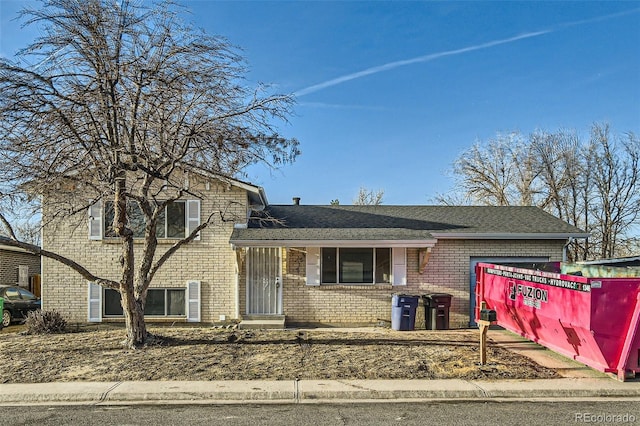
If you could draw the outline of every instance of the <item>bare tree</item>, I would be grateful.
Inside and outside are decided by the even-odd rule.
[[[477,142],[470,148],[462,153],[454,163],[453,172],[456,177],[458,186],[463,194],[462,199],[468,199],[470,203],[484,205],[505,205],[532,204],[536,195],[535,183],[538,175],[538,169],[535,159],[531,154],[529,145],[525,144],[520,133],[505,134],[501,134],[484,144]],[[446,196],[441,195],[437,197],[438,201],[447,204],[452,204],[452,200],[460,200],[460,194],[450,194]]]
[[[588,186],[591,170],[584,164],[587,159],[576,132],[569,130],[562,130],[554,133],[537,131],[530,135],[529,139],[532,149],[532,153],[538,160],[540,197],[537,203],[532,204],[540,207],[571,224],[590,232],[592,224],[589,212],[590,196],[585,190]],[[584,259],[589,249],[589,240],[579,242],[572,242],[569,247],[571,260]]]
[[[592,127],[589,145],[590,158],[592,161],[590,165],[593,169],[593,192],[594,202],[593,215],[595,219],[594,230],[599,237],[599,255],[604,258],[614,256],[619,252],[619,248],[629,246],[629,236],[627,232],[638,219],[640,203],[640,140],[631,133],[617,138],[611,134],[608,124],[596,124]]]
[[[0,184],[0,202],[0,236],[9,236],[12,238],[38,246],[41,244],[41,224],[39,212],[39,204],[27,194],[14,194],[6,181]]]
[[[378,205],[382,204],[384,195],[384,190],[376,190],[378,191],[371,190],[361,187],[356,197],[353,201],[353,205]]]
[[[575,260],[596,257],[610,257],[630,254],[630,250],[637,246],[637,237],[632,234],[634,225],[638,225],[640,200],[639,139],[630,133],[620,137],[612,136],[608,125],[593,124],[588,142],[582,141],[575,131],[561,130],[554,132],[537,131],[526,137],[519,135],[501,135],[484,143],[477,143],[458,157],[453,166],[454,175],[457,181],[456,191],[452,194],[437,197],[439,202],[447,204],[462,200],[472,204],[499,205],[535,205],[592,234],[590,240],[570,245],[571,257]]]
[[[179,9],[169,0],[148,9],[143,3],[129,0],[43,0],[41,7],[22,11],[24,23],[42,25],[41,37],[21,52],[18,61],[0,60],[0,169],[5,179],[1,201],[28,196],[42,199],[44,226],[79,215],[86,217],[87,210],[98,203],[113,205],[112,231],[121,242],[120,279],[98,276],[75,261],[20,240],[4,210],[0,210],[0,220],[15,245],[66,264],[88,280],[120,292],[126,324],[127,345],[134,348],[145,343],[147,336],[144,313],[147,290],[157,270],[180,248],[197,237],[198,233],[223,215],[224,208],[204,213],[202,222],[162,254],[156,253],[158,221],[168,205],[190,193],[185,181],[188,171],[231,178],[248,165],[259,161],[274,167],[294,160],[299,153],[297,140],[281,137],[271,123],[288,117],[293,98],[282,95],[267,95],[265,89],[251,90],[243,85],[244,62],[227,40],[194,30],[178,18]],[[143,242],[139,261],[134,256],[131,204],[142,217]]]

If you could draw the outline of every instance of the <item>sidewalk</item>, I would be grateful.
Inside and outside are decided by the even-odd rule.
[[[37,404],[96,405],[158,404],[266,403],[364,402],[368,401],[385,402],[440,400],[499,400],[568,399],[632,398],[640,400],[640,382],[619,382],[609,378],[556,379],[520,381],[509,380],[493,381],[441,380],[352,380],[251,381],[167,382],[84,382],[29,384],[3,384],[0,388],[0,405],[32,405]]]
[[[611,380],[611,376],[608,375],[550,350],[536,343],[526,339],[516,334],[504,329],[490,329],[486,335],[489,341],[513,352],[531,359],[540,365],[554,370],[561,376],[567,378],[608,378]]]
[[[190,382],[182,381],[109,382],[68,382],[25,384],[1,384],[0,389],[0,405],[32,405],[36,404],[93,405],[242,403],[278,403],[365,402],[369,401],[384,402],[443,400],[540,400],[622,398],[640,400],[640,380],[620,382],[610,376],[592,369],[505,330],[489,330],[487,337],[491,342],[532,359],[539,364],[555,370],[563,377],[556,379],[518,380],[367,380],[205,381]]]

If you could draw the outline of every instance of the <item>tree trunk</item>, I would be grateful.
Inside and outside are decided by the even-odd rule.
[[[124,343],[125,347],[133,349],[141,347],[146,343],[147,335],[146,325],[144,317],[144,310],[142,304],[142,300],[135,297],[132,288],[126,289],[121,287],[121,295],[126,327],[126,339]]]
[[[147,335],[144,313],[144,293],[136,292],[134,286],[134,274],[135,270],[133,232],[128,225],[129,221],[127,215],[126,178],[123,170],[116,179],[116,188],[114,200],[114,220],[113,225],[114,229],[121,239],[122,249],[121,257],[122,275],[119,289],[126,327],[126,339],[123,344],[129,348],[137,348],[142,346],[146,343]]]

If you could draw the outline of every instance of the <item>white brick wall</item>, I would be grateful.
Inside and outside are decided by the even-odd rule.
[[[202,322],[218,321],[220,314],[232,319],[235,315],[236,292],[235,287],[235,254],[229,243],[235,221],[223,222],[217,214],[214,224],[203,230],[199,241],[194,241],[178,250],[163,266],[154,278],[151,287],[185,287],[187,280],[201,280],[201,298]],[[88,240],[87,213],[76,218],[50,224],[43,230],[43,248],[63,255],[79,263],[98,276],[119,280],[119,259],[121,247],[117,241],[92,241]],[[43,309],[58,309],[70,322],[87,322],[88,289],[86,281],[73,270],[55,261],[45,258],[43,262]],[[245,190],[212,181],[208,191],[202,182],[199,190],[205,198],[201,202],[201,218],[206,219],[212,211],[224,210],[226,219],[246,218],[247,198]],[[156,256],[160,256],[173,243],[160,240]],[[43,222],[47,224],[46,209]],[[194,178],[190,183],[194,186]]]
[[[283,258],[285,274],[284,278],[283,309],[288,323],[363,324],[374,324],[381,320],[391,321],[391,296],[395,293],[419,295],[435,292],[449,293],[453,295],[450,313],[450,328],[466,328],[469,322],[469,270],[471,257],[508,256],[548,256],[551,261],[561,261],[564,241],[560,240],[526,241],[502,240],[440,240],[432,250],[429,261],[423,273],[418,272],[418,249],[407,249],[407,286],[380,285],[340,286],[333,285],[305,286],[305,260],[303,250],[284,250]],[[420,305],[417,312],[416,327],[424,328],[424,307]]]
[[[389,321],[391,317],[391,296],[395,293],[418,295],[434,292],[453,294],[450,322],[451,328],[466,327],[469,321],[469,267],[471,257],[508,256],[548,256],[553,262],[561,259],[564,240],[523,241],[505,240],[440,240],[432,250],[429,261],[424,271],[418,271],[418,249],[407,249],[407,285],[394,287],[390,285],[363,286],[305,286],[305,248],[282,249],[283,273],[283,310],[288,323],[359,324],[374,324],[381,320]],[[224,223],[218,218],[214,226],[201,231],[201,241],[195,241],[178,251],[163,267],[155,277],[151,287],[183,287],[187,280],[201,280],[202,322],[217,322],[221,314],[232,320],[235,316],[236,297],[235,276],[236,253],[230,247],[229,240],[233,227],[233,221]],[[57,252],[79,262],[98,275],[118,280],[120,245],[116,243],[88,240],[86,214],[78,219],[44,227],[43,248]],[[87,284],[79,275],[67,267],[46,258],[43,262],[43,305],[45,309],[57,309],[71,322],[85,322],[87,318]],[[201,204],[201,217],[205,218],[215,209],[226,209],[226,217],[244,218],[246,210],[246,191],[236,188],[213,184],[209,190],[201,190],[205,197]],[[240,259],[240,276],[239,300],[240,316],[246,311],[246,296],[244,250],[238,252]],[[424,308],[420,306],[417,313],[416,327],[424,327]],[[158,255],[169,246],[161,242]]]

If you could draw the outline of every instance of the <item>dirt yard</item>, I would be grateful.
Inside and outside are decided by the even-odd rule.
[[[124,329],[95,329],[56,335],[24,335],[16,332],[14,326],[3,330],[0,336],[0,363],[3,373],[0,377],[0,383],[29,383],[67,381],[204,380],[238,380],[347,379],[445,379],[449,378],[498,380],[503,379],[530,379],[559,377],[555,371],[540,366],[531,360],[496,345],[489,344],[487,365],[479,366],[479,332],[474,330],[430,331],[395,331],[383,328],[371,328],[345,331],[337,329],[277,330],[272,331],[182,327],[148,328],[157,338],[157,343],[140,350],[123,350],[120,343],[124,337]]]

